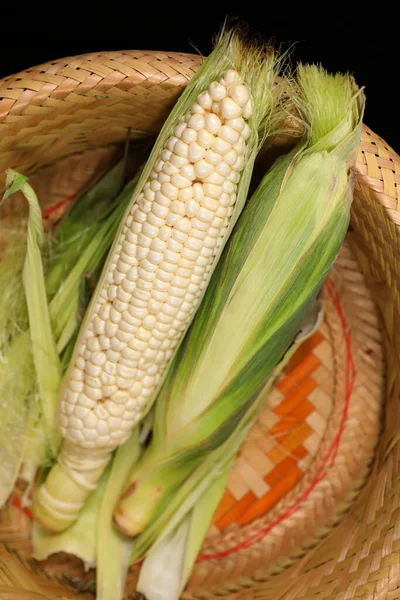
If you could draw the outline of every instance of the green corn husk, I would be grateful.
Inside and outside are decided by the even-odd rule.
[[[212,278],[206,295],[189,332],[180,348],[157,400],[152,443],[132,473],[124,495],[117,506],[116,514],[137,535],[132,559],[142,556],[156,540],[174,513],[190,502],[190,495],[224,457],[223,447],[237,447],[256,407],[261,392],[292,343],[338,252],[348,227],[353,186],[353,169],[360,137],[364,98],[351,77],[344,75],[331,76],[316,66],[300,66],[298,73],[299,95],[296,101],[307,125],[307,134],[291,153],[278,160],[259,186],[243,213]]]
[[[265,402],[273,383],[300,345],[318,329],[321,323],[323,313],[321,303],[315,302],[306,316],[300,332],[280,363],[276,367],[252,406],[242,419],[237,428],[226,442],[214,451],[200,467],[196,469],[175,495],[167,510],[135,542],[132,559],[141,555],[152,539],[157,536],[146,557],[141,568],[137,589],[149,600],[178,600],[188,580],[212,518],[225,489],[227,479],[239,448],[256,420],[259,410]]]
[[[21,474],[28,482],[32,482],[38,466],[49,462],[54,455],[57,445],[57,429],[54,421],[60,375],[67,365],[85,308],[88,302],[88,291],[84,289],[85,273],[97,278],[136,184],[137,176],[120,193],[126,161],[121,161],[86,193],[77,200],[62,220],[42,253],[36,240],[43,242],[43,229],[39,206],[25,177],[12,171],[9,176],[7,197],[19,189],[28,194],[33,207],[33,221],[28,222],[31,233],[27,243],[27,236],[20,225],[6,230],[7,240],[6,253],[0,263],[0,282],[5,291],[0,296],[0,307],[3,311],[0,318],[0,393],[2,399],[0,405],[0,507],[4,504],[13,487],[22,463]],[[29,304],[32,321],[36,326],[33,331],[28,329],[28,308]],[[56,343],[56,353],[50,341],[43,341],[46,330],[48,340],[54,336]],[[54,367],[51,377],[48,361],[51,354]],[[36,338],[36,350],[32,349],[31,333]],[[45,374],[39,378],[35,365]],[[43,319],[47,312],[50,322]]]

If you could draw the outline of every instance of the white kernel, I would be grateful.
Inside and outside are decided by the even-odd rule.
[[[156,164],[154,169],[155,173],[159,173],[162,169],[164,162],[163,160],[159,160]],[[153,174],[152,175],[153,177]],[[156,175],[155,176],[156,178]],[[140,196],[139,197],[140,199]]]
[[[168,213],[168,207],[160,205],[158,202],[154,202],[152,206],[152,213],[156,215],[157,217],[161,218],[165,218]]]
[[[226,177],[223,176],[216,172],[214,172],[208,177],[204,180],[204,183],[209,183],[218,185],[222,185],[226,178]]]
[[[207,248],[211,248],[211,249],[215,247],[217,242],[217,239],[213,237],[207,236],[204,241],[204,246]],[[210,266],[211,268],[211,265]]]
[[[203,179],[210,175],[214,170],[214,166],[209,163],[206,160],[202,159],[197,162],[194,166],[195,171],[197,179]]]
[[[153,212],[152,212],[148,214],[148,218],[147,223],[150,225],[157,227],[161,227],[164,223],[164,219],[160,219],[162,218],[156,216]],[[146,229],[145,227],[146,223],[144,223],[143,226],[143,232],[146,233]]]
[[[217,165],[221,162],[222,158],[222,156],[211,149],[208,149],[205,154],[204,158],[208,162],[213,165]]]
[[[210,109],[212,104],[212,100],[209,93],[206,91],[198,95],[197,101],[198,103],[203,109],[208,110]]]
[[[183,133],[181,139],[187,144],[189,144],[197,140],[197,133],[198,132],[193,129],[188,127]]]
[[[238,117],[238,118],[226,120],[225,124],[230,127],[239,132],[242,132],[246,125],[245,121],[242,117]]]
[[[136,281],[138,275],[138,271],[137,267],[131,267],[127,273],[126,275],[129,280],[132,281]]]
[[[119,325],[119,331],[130,336],[128,340],[129,342],[132,336],[135,332],[136,331],[136,327],[127,323],[126,321],[121,320],[120,324]],[[122,333],[120,333],[121,337]],[[111,343],[110,346],[111,348]]]
[[[173,165],[179,169],[183,166],[183,165],[188,164],[189,160],[187,157],[184,157],[174,153],[171,158],[170,161]]]
[[[247,103],[249,100],[249,94],[248,90],[245,85],[241,84],[237,84],[233,86],[232,86],[229,93],[230,95],[233,99],[239,106],[244,107]]]
[[[175,263],[179,263],[180,258],[180,254],[171,250],[167,249],[164,254],[164,258],[167,262],[175,264]]]
[[[206,231],[200,230],[193,228],[191,232],[191,234],[192,236],[202,240],[206,235],[207,234]]]
[[[165,161],[163,168],[163,172],[170,176],[179,171],[179,169],[170,162],[168,160],[166,163]]]
[[[178,266],[178,263],[169,262],[167,261],[163,261],[165,262],[161,263],[160,268],[162,268],[162,270],[167,272],[169,273],[173,273],[177,270]]]
[[[161,303],[153,299],[151,299],[149,303],[149,312],[152,314],[157,314],[160,312],[162,305]]]
[[[221,103],[221,113],[225,119],[234,119],[240,117],[242,113],[242,109],[232,98],[228,97],[223,99]]]
[[[167,315],[171,317],[174,317],[178,311],[182,302],[183,301],[179,299],[178,301],[179,305],[177,306],[172,305],[174,304],[168,303],[164,303],[163,305],[162,312]],[[170,339],[166,338],[165,342],[169,342],[170,344]],[[174,299],[170,298],[169,299],[170,302],[174,302]],[[164,345],[164,348],[168,347],[169,343],[168,345]]]
[[[170,176],[163,172],[160,172],[158,176],[158,180],[160,183],[160,184],[171,181],[170,180]]]
[[[150,247],[151,249],[157,252],[162,252],[165,250],[166,246],[166,242],[157,237],[153,239]]]
[[[186,129],[187,125],[185,122],[181,122],[176,126],[174,130],[174,134],[177,138],[181,138],[183,131]]]
[[[153,329],[156,324],[156,318],[152,315],[148,315],[143,321],[143,327],[148,330],[149,330]]]
[[[116,266],[116,270],[114,273],[118,272],[118,273],[122,274],[126,274],[126,272],[130,269],[130,265],[129,264],[124,262],[120,259],[119,259]],[[118,282],[114,274],[114,281],[117,285],[118,283]]]
[[[226,97],[227,91],[224,85],[215,81],[214,80],[209,86],[208,90],[210,97],[213,101],[219,101]]]
[[[162,149],[161,156],[162,160],[167,161],[169,160],[172,154],[171,150],[165,149],[163,151]]]
[[[171,137],[170,137],[166,145],[167,149],[173,152],[176,144],[178,140],[178,138],[174,136],[173,136]]]
[[[171,204],[171,210],[172,212],[182,216],[186,215],[185,214],[185,207],[184,203],[178,200],[174,200]]]
[[[72,380],[70,380],[68,384],[69,390],[70,390],[77,393],[82,391],[83,387],[83,385],[82,381]],[[85,362],[85,366],[86,368],[86,364]]]
[[[223,192],[230,194],[235,191],[235,186],[231,181],[227,180],[223,183],[222,188]]]
[[[242,132],[242,136],[244,140],[247,140],[250,134],[250,128],[248,124],[246,123],[244,128]]]
[[[125,290],[122,286],[118,286],[117,296],[118,300],[123,303],[129,303],[131,295],[131,293],[126,291]],[[119,302],[117,304],[116,299],[113,302],[113,308],[115,308],[120,313],[124,310],[125,310],[126,306],[121,307],[121,306]]]
[[[200,145],[196,142],[193,142],[189,147],[189,159],[194,163],[204,158],[205,152],[205,148]]]
[[[223,75],[223,78],[227,85],[230,86],[239,80],[239,76],[236,70],[232,69],[228,69]]]
[[[237,143],[235,143],[234,148],[238,154],[239,155],[241,155],[245,153],[246,149],[246,144],[243,138],[244,137],[240,137]]]
[[[214,135],[211,133],[206,129],[203,129],[198,132],[197,139],[198,144],[200,145],[206,149],[210,148],[214,139]]]
[[[151,181],[150,186],[151,190],[155,192],[159,191],[159,190],[161,186],[160,182],[156,179]]]
[[[232,147],[231,143],[230,143],[218,136],[219,137],[216,137],[211,147],[213,151],[219,154],[224,155],[228,153],[232,148]]]
[[[187,165],[183,165],[180,170],[181,175],[189,180],[188,187],[191,183],[196,177],[193,165],[189,163]],[[189,154],[190,152],[190,146],[189,148]],[[184,186],[178,186],[181,187],[186,187]]]
[[[206,222],[204,223],[209,223],[213,220],[214,216],[215,216],[213,211],[209,210],[202,206],[201,206],[197,214],[197,218],[201,221]]]
[[[161,192],[161,190],[157,192],[156,193],[156,199],[155,197],[156,203],[157,203],[164,207],[169,207],[170,203],[170,199]]]
[[[203,245],[203,241],[197,238],[193,237],[189,237],[186,243],[186,247],[197,252],[200,251]]]
[[[94,318],[93,323],[93,328],[95,333],[99,335],[100,335],[104,334],[105,326],[105,321],[98,316],[100,315],[96,315]]]
[[[163,254],[159,252],[157,252],[153,250],[149,250],[148,256],[148,260],[152,263],[156,265],[160,264],[162,262],[163,258]]]
[[[192,105],[191,112],[193,114],[203,114],[205,113],[205,109],[198,103],[196,102]]]
[[[136,327],[140,326],[141,322],[135,315],[131,314],[131,310],[130,312],[131,307],[128,307],[128,309],[122,313],[122,317],[121,322],[122,320],[126,323],[132,326]]]
[[[175,225],[176,229],[181,232],[186,233],[186,234],[190,232],[192,227],[190,220],[186,217],[184,217]]]
[[[110,338],[116,334],[118,328],[118,324],[114,323],[110,321],[107,321],[105,325],[105,334]]]
[[[216,115],[220,115],[221,111],[221,103],[218,101],[213,101],[211,109],[212,113],[213,113]]]
[[[197,213],[196,217],[192,218],[191,222],[192,224],[193,229],[203,231],[207,231],[209,224],[199,219],[199,215]]]
[[[146,200],[149,202],[153,202],[155,197],[155,191],[151,189],[146,189],[144,193],[145,195]]]
[[[228,211],[228,208],[225,206],[219,206],[216,212],[216,217],[223,218],[227,215]]]
[[[190,118],[188,122],[188,126],[196,131],[201,131],[199,130],[204,129],[205,123],[205,117],[201,114],[193,114]]]
[[[139,209],[145,213],[148,213],[151,209],[151,202],[145,198],[141,199],[138,204],[139,205]]]
[[[217,134],[222,124],[220,119],[219,118],[216,114],[211,113],[206,115],[205,120],[205,129],[212,134]],[[224,99],[227,100],[229,99]]]
[[[252,114],[252,105],[251,100],[248,100],[248,101],[246,104],[243,109],[243,117],[246,119],[250,118]]]
[[[158,235],[161,240],[168,240],[171,235],[171,227],[164,225],[164,226],[160,228],[159,233]]]
[[[237,171],[232,171],[232,172],[228,177],[229,181],[230,181],[235,184],[237,184],[240,180],[240,173],[236,172]]]
[[[193,190],[191,184],[190,186],[178,190],[178,198],[183,201],[189,200],[193,195]]]
[[[167,216],[167,217],[166,221],[168,226],[172,227],[176,226],[179,221],[180,221],[182,217],[183,216],[173,212],[170,212]]]
[[[224,155],[224,162],[231,166],[237,161],[238,155],[236,149],[232,148],[228,153]]]
[[[135,255],[130,256],[124,252],[121,252],[121,260],[125,263],[130,266],[138,264],[137,263],[137,259]]]
[[[201,203],[204,197],[204,193],[202,184],[198,182],[196,182],[193,186],[193,197],[197,202]]]
[[[117,376],[116,379],[116,384],[119,389],[122,390],[128,389],[131,386],[132,382],[131,380],[123,378],[124,377]]]
[[[223,189],[221,185],[217,185],[212,183],[204,183],[203,185],[203,189],[206,196],[217,199],[221,196]]]
[[[155,290],[153,290],[152,295],[154,299],[158,302],[164,302],[167,298],[168,296],[168,292],[164,291],[162,292]]]
[[[150,224],[149,222],[145,222],[143,225],[143,236],[148,239],[147,240],[144,245],[147,249],[151,244],[151,240],[157,236],[158,234],[158,230],[159,228],[155,226]],[[142,237],[140,241],[140,243],[141,247],[143,245],[141,242],[144,241]],[[164,184],[167,185],[169,184]]]
[[[91,400],[96,402],[102,399],[102,392],[100,388],[93,388],[89,386],[85,386],[84,390],[84,394]]]
[[[171,237],[168,241],[167,243],[167,247],[168,249],[173,251],[174,252],[179,252],[182,250],[183,246],[184,245]]]
[[[94,335],[94,336],[89,338],[86,343],[88,349],[92,352],[98,351],[102,349],[101,348],[99,341],[98,336]]]
[[[111,399],[112,402],[114,402],[118,404],[125,404],[129,399],[129,393],[125,391],[119,390],[116,391],[116,392],[112,394]]]
[[[101,383],[104,385],[114,385],[115,383],[115,377],[114,375],[110,375],[104,371],[102,371],[100,378]],[[118,365],[115,366],[118,367]]]
[[[225,178],[228,177],[231,172],[231,167],[224,161],[223,161],[215,167],[215,172]],[[227,154],[223,157],[226,158]]]
[[[135,337],[132,341],[130,345],[130,346],[133,350],[137,350],[139,352],[143,352],[146,348],[146,342],[145,342],[141,340],[137,337]]]
[[[178,188],[178,189],[185,188],[191,185],[191,180],[185,177],[179,173],[175,173],[171,178],[171,184]]]
[[[134,306],[129,307],[130,312],[133,316],[139,320],[141,320],[147,316],[148,312],[147,307],[139,307],[132,305]]]
[[[236,143],[239,139],[240,135],[236,130],[226,125],[223,125],[220,130],[218,134],[218,136],[225,140],[231,144],[232,144]]]
[[[174,150],[174,154],[175,154],[181,157],[186,158],[188,157],[188,145],[184,142],[182,140],[178,140],[175,145]]]
[[[161,189],[162,193],[168,198],[172,200],[177,198],[178,192],[177,188],[169,182],[166,182],[162,184]]]
[[[195,216],[200,207],[198,202],[197,202],[193,199],[191,199],[186,202],[185,207],[185,211],[187,216],[191,218],[191,217]]]
[[[205,196],[203,201],[202,204],[203,207],[209,210],[216,211],[219,205],[219,202],[215,199],[211,197],[207,196]]]
[[[197,252],[185,247],[182,251],[182,258],[186,259],[190,261],[196,261],[197,257],[198,259],[198,254]],[[203,223],[203,225],[209,226],[208,225]]]

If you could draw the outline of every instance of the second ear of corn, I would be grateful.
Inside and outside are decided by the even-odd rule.
[[[152,442],[139,464],[135,466],[115,513],[115,521],[122,531],[131,536],[140,535],[136,547],[147,551],[146,543],[158,538],[157,521],[163,519],[179,487],[210,457],[210,470],[213,464],[213,452],[241,431],[240,424],[255,404],[262,390],[298,332],[306,312],[318,293],[326,275],[337,255],[348,227],[353,188],[353,169],[360,136],[365,99],[350,76],[329,76],[324,70],[314,66],[300,66],[298,72],[298,108],[306,124],[307,134],[291,153],[279,160],[266,176],[243,212],[221,258],[193,324],[177,354],[156,403]]]
[[[35,493],[34,516],[43,526],[54,531],[63,531],[75,521],[89,493],[97,484],[115,448],[127,440],[133,428],[149,410],[165,377],[168,367],[199,305],[211,275],[233,226],[244,205],[254,162],[260,143],[260,130],[267,135],[275,100],[276,59],[273,53],[245,46],[235,34],[221,37],[214,51],[190,83],[165,124],[141,177],[84,320],[66,376],[61,389],[59,422],[63,443],[56,463]]]

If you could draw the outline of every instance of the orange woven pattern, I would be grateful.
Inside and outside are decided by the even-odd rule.
[[[259,418],[242,448],[228,481],[227,489],[214,517],[210,534],[222,531],[234,524],[245,525],[269,511],[275,504],[299,482],[318,450],[321,438],[327,426],[327,419],[331,413],[332,403],[330,397],[317,389],[318,385],[313,378],[313,374],[322,364],[331,361],[331,348],[323,333],[327,334],[327,328],[325,325],[298,349],[285,369],[285,373],[280,377]]]

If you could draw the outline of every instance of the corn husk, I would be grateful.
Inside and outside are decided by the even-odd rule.
[[[22,190],[29,202],[28,237],[23,223],[14,224],[5,231],[7,242],[4,256],[0,264],[0,282],[5,291],[0,296],[0,307],[3,311],[0,320],[0,389],[2,400],[0,406],[0,506],[4,504],[13,487],[19,471],[28,482],[32,482],[39,465],[48,463],[55,454],[58,443],[58,433],[55,420],[57,399],[61,374],[68,362],[83,313],[88,301],[84,274],[96,277],[104,262],[122,215],[131,196],[136,180],[129,183],[119,196],[126,161],[120,161],[90,190],[77,200],[56,229],[53,237],[45,240],[39,204],[34,192],[25,177],[13,171],[9,172],[5,199]]]
[[[213,276],[201,307],[173,363],[156,403],[152,443],[132,473],[125,492],[117,508],[125,523],[130,522],[132,533],[137,534],[132,559],[136,559],[148,550],[178,513],[181,520],[197,499],[202,482],[240,445],[249,424],[257,413],[260,395],[293,341],[329,270],[336,257],[348,227],[353,188],[353,169],[360,136],[365,99],[350,76],[330,76],[323,69],[313,66],[301,67],[298,74],[299,92],[297,103],[307,128],[307,134],[292,152],[278,160],[263,180],[242,215]]]

